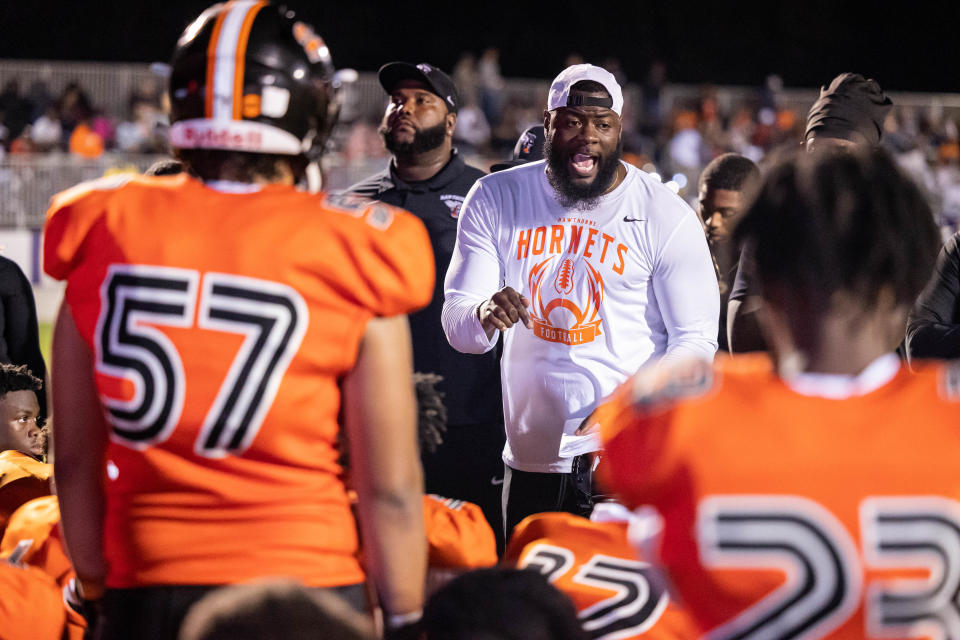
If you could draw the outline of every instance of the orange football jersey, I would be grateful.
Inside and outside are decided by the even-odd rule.
[[[46,272],[67,282],[65,297],[80,332],[93,351],[98,389],[110,430],[105,536],[110,588],[160,584],[223,584],[265,575],[287,575],[314,586],[344,585],[364,580],[356,555],[357,538],[335,450],[340,402],[338,379],[352,368],[369,318],[404,314],[427,304],[433,292],[433,258],[426,230],[414,216],[385,205],[304,193],[287,186],[222,185],[218,190],[183,174],[171,177],[114,177],[79,186],[53,198],[43,241]]]
[[[516,526],[503,560],[520,568],[534,568],[542,573],[574,602],[585,630],[594,640],[687,640],[696,636],[695,627],[682,608],[671,600],[662,576],[650,563],[644,561],[628,541],[629,513],[620,505],[599,504],[594,511],[600,519],[593,520],[566,513],[541,513],[527,517]]]
[[[478,505],[469,502],[428,494],[423,499],[425,525],[428,542],[428,564],[431,569],[471,569],[492,566],[496,564],[498,560],[494,533]]]
[[[52,466],[39,461],[28,455],[15,450],[0,451],[0,533],[1,535],[11,514],[23,504],[33,499],[50,493],[49,481],[52,473]]]
[[[27,566],[19,567],[0,560],[0,636],[5,640],[61,640],[65,626],[66,614],[59,587],[51,578],[38,569]]]
[[[711,364],[685,364],[642,372],[626,383],[596,415],[604,431],[606,480],[629,505],[652,505],[664,518],[660,556],[688,610],[711,638],[960,638],[960,474],[960,369],[956,366],[932,366],[912,374],[888,358],[890,378],[872,391],[839,399],[800,394],[776,376],[766,356],[743,356]]]
[[[60,520],[59,509],[56,496],[50,495],[32,500],[24,504],[11,515],[6,529],[0,542],[0,559],[8,559],[21,543],[29,544],[19,561],[39,568],[56,580],[61,587],[65,586],[74,575],[70,562],[63,549],[58,525]]]
[[[59,526],[60,517],[56,495],[49,495],[29,501],[16,510],[10,517],[0,545],[0,559],[6,560],[14,553],[18,553],[20,563],[38,568],[55,580],[61,590],[76,576],[61,543]],[[67,619],[67,629],[70,640],[82,640],[86,623],[82,616],[64,603]],[[17,550],[20,545],[25,546],[24,550]]]

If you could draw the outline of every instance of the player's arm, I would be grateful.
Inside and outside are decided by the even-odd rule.
[[[371,320],[367,327],[356,364],[343,381],[344,420],[351,448],[352,477],[358,494],[358,509],[365,559],[385,613],[393,616],[416,613],[422,610],[427,551],[422,502],[423,482],[416,432],[416,404],[412,381],[412,351],[408,324],[405,315]]]
[[[483,353],[490,350],[496,342],[499,330],[503,331],[518,323],[530,327],[530,321],[526,308],[530,301],[510,287],[501,287],[503,276],[497,242],[499,225],[496,205],[487,194],[482,184],[477,182],[468,194],[461,209],[455,246],[444,284],[445,297],[441,319],[445,334],[452,347],[464,353]]]
[[[82,338],[66,303],[60,309],[54,330],[52,360],[52,384],[54,412],[58,417],[53,426],[54,473],[61,515],[61,526],[67,551],[86,599],[97,599],[102,595],[107,569],[103,544],[105,509],[105,461],[108,433],[95,385],[92,358],[88,346]]]
[[[955,234],[947,243],[940,252],[932,278],[917,300],[909,316],[906,336],[908,357],[912,360],[918,358],[960,358],[960,320],[957,316],[957,309],[960,302],[960,237]]]
[[[708,246],[698,219],[691,211],[686,210],[681,221],[666,240],[662,248],[653,273],[653,285],[668,337],[667,351],[664,358],[673,359],[691,356],[708,359],[712,359],[718,347],[717,341],[720,309],[719,289]]]

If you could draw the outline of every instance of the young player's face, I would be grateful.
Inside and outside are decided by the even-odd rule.
[[[706,186],[699,194],[700,204],[699,213],[704,225],[710,245],[715,245],[725,242],[729,237],[731,222],[740,212],[742,208],[742,197],[741,192],[735,190],[721,189],[713,189]]]
[[[0,433],[0,450],[16,450],[29,455],[40,456],[44,453],[43,440],[41,436],[41,428],[36,424],[39,411],[38,401],[34,392],[29,390],[9,392],[0,399],[0,420],[2,420],[2,433]]]
[[[430,150],[442,144],[446,136],[448,110],[446,104],[440,97],[433,93],[421,82],[414,80],[403,80],[398,83],[392,91],[381,128],[381,132],[384,136],[388,149],[395,153],[410,151],[417,153]]]

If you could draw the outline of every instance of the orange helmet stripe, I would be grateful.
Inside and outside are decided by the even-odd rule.
[[[207,118],[218,120],[241,119],[243,81],[247,43],[255,16],[267,3],[261,0],[232,0],[219,12],[208,47],[207,81],[205,110]]]
[[[242,119],[242,102],[243,82],[245,71],[245,56],[247,44],[252,26],[257,13],[268,3],[265,2],[259,2],[249,9],[241,27],[237,43],[235,57],[234,85],[233,98],[233,118],[237,120]]]

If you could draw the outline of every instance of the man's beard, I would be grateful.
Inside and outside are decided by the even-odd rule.
[[[396,142],[393,137],[391,129],[385,125],[380,128],[380,132],[384,139],[386,147],[393,155],[413,155],[433,150],[441,146],[446,138],[446,126],[443,121],[433,127],[416,130],[412,141],[406,142]]]
[[[547,176],[549,182],[556,192],[559,204],[564,208],[585,211],[595,209],[599,204],[600,198],[613,182],[622,154],[622,141],[619,141],[615,150],[610,156],[600,158],[597,174],[589,184],[583,185],[575,183],[570,175],[567,160],[563,153],[553,148],[550,136],[545,139],[544,152],[548,167]]]

